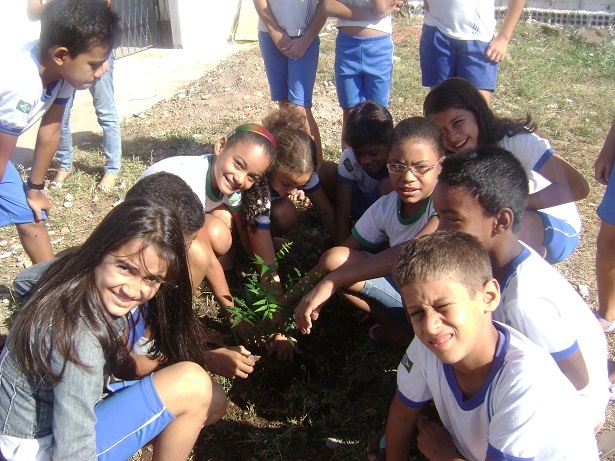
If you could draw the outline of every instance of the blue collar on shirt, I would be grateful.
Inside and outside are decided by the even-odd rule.
[[[508,283],[510,279],[517,270],[517,268],[519,265],[530,257],[531,253],[529,249],[522,244],[523,248],[520,254],[512,261],[505,277],[502,281],[501,287],[501,291],[503,292]]]
[[[505,357],[509,347],[510,341],[510,335],[508,331],[496,322],[493,322],[494,327],[498,330],[499,336],[493,361],[487,377],[478,392],[467,400],[463,400],[463,393],[457,382],[454,372],[453,366],[449,364],[443,364],[444,373],[448,384],[460,408],[465,411],[470,411],[482,404],[494,378],[504,365]]]

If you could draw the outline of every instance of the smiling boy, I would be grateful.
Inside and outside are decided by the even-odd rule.
[[[559,368],[575,387],[582,398],[584,406],[590,414],[593,426],[597,431],[604,421],[605,408],[608,402],[607,345],[598,323],[583,299],[559,272],[528,247],[519,241],[516,234],[521,224],[528,197],[527,179],[521,163],[510,153],[496,146],[485,146],[456,154],[446,159],[433,195],[434,205],[440,217],[438,230],[457,230],[474,235],[488,252],[495,276],[501,287],[501,303],[492,318],[516,329],[551,354]]]
[[[45,175],[59,144],[61,123],[65,105],[74,89],[87,89],[107,71],[107,62],[118,27],[118,17],[109,7],[97,0],[55,0],[46,8],[41,21],[41,39],[27,44],[15,55],[10,58],[10,68],[0,73],[0,226],[15,224],[23,247],[34,264],[53,258],[53,252],[44,221],[46,212],[51,208],[49,201],[43,192],[45,185]],[[9,161],[15,149],[18,137],[40,119],[41,123],[38,133],[31,170],[25,186],[14,165]]]
[[[500,302],[499,284],[492,276],[489,257],[475,237],[458,232],[437,232],[406,243],[393,272],[416,336],[408,348],[398,368],[397,391],[389,411],[386,436],[386,459],[390,461],[406,461],[415,436],[419,450],[429,459],[506,460],[589,460],[599,458],[592,427],[582,410],[581,402],[572,385],[560,372],[548,353],[511,328],[492,321],[491,314]],[[441,421],[437,423],[421,414],[421,410],[432,398]]]

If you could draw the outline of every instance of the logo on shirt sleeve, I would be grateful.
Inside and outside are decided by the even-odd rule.
[[[409,373],[413,366],[413,364],[412,362],[409,358],[406,352],[402,358],[401,363],[407,371]]]
[[[33,107],[33,105],[29,103],[22,100],[20,100],[15,108],[19,111],[23,113],[28,114],[32,111]]]
[[[349,158],[345,158],[347,159],[344,159],[343,164],[346,169],[348,172],[352,172],[353,170],[352,164]]]

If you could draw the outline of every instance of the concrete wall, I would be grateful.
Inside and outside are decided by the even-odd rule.
[[[575,11],[579,10],[590,11],[599,11],[615,13],[615,1],[610,0],[527,0],[526,7],[544,9],[567,10],[571,10]],[[496,6],[506,6],[509,0],[496,0]]]
[[[238,11],[240,0],[169,0],[169,9],[174,47],[194,51],[198,51],[205,47],[217,47],[226,44],[231,34],[232,26]]]

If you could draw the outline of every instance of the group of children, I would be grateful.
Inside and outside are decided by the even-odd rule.
[[[311,332],[325,302],[336,292],[376,320],[369,333],[373,339],[410,345],[399,365],[397,389],[377,456],[386,450],[387,459],[405,460],[413,442],[429,459],[597,459],[596,432],[602,427],[608,397],[606,342],[599,323],[577,293],[551,264],[567,259],[577,246],[580,221],[574,202],[588,195],[587,181],[537,134],[531,119],[498,118],[477,86],[458,76],[435,84],[425,100],[423,117],[411,117],[394,124],[385,101],[372,101],[369,93],[349,97],[344,111],[343,152],[338,164],[323,163],[316,126],[307,104],[280,92],[280,108],[258,124],[241,124],[202,155],[169,157],[152,165],[80,247],[58,255],[28,253],[36,264],[17,276],[14,290],[24,299],[0,356],[0,452],[6,460],[57,459],[125,459],[153,439],[156,459],[187,459],[202,427],[220,420],[226,409],[226,394],[208,372],[245,378],[254,370],[254,358],[244,346],[227,347],[202,328],[191,303],[204,278],[223,311],[234,304],[224,270],[231,266],[238,243],[270,264],[275,260],[275,237],[286,234],[298,217],[290,196],[303,189],[335,244],[310,272],[325,277],[303,297],[293,287],[281,296],[304,334]],[[39,214],[50,206],[42,193],[45,174],[57,146],[62,107],[73,88],[85,89],[104,73],[118,21],[109,6],[97,0],[55,0],[43,12],[41,43],[23,52],[24,68],[41,70],[31,104],[20,92],[2,94],[2,104],[17,104],[13,119],[0,118],[0,147],[6,169],[0,187],[3,214],[9,193],[19,198],[14,206]],[[292,60],[318,58],[317,33],[329,13],[340,17],[336,66],[338,84],[351,96],[357,88],[349,65],[371,50],[390,41],[390,15],[399,2],[328,0],[304,3],[304,23],[296,23],[292,7],[281,13],[263,0],[254,0],[262,20],[261,46],[271,81],[278,68],[264,55],[280,53]],[[32,171],[25,187],[8,159],[21,132],[43,115]],[[280,335],[265,339],[282,359],[292,357],[293,342]],[[511,31],[505,24],[503,38],[482,51],[490,60],[500,60]],[[259,334],[247,325],[237,325],[243,339]],[[443,2],[429,0],[426,9],[435,13]],[[281,288],[280,274],[275,274],[266,283]],[[296,76],[305,71],[300,67],[288,72]]]

